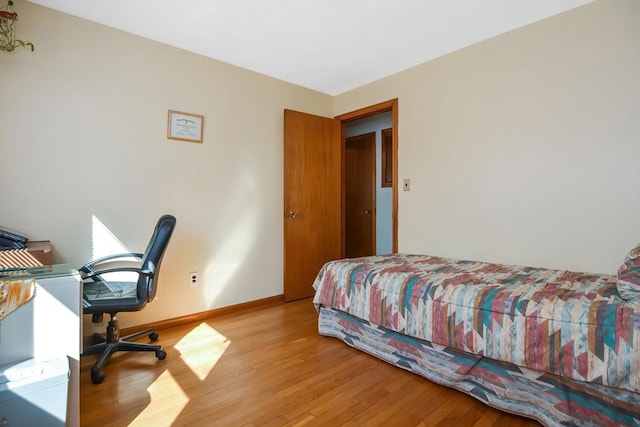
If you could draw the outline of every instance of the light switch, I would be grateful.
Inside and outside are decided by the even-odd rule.
[[[410,179],[404,179],[403,182],[403,191],[410,191]]]

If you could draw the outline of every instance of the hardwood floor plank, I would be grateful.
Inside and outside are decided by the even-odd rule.
[[[105,368],[106,378],[102,384],[93,385],[90,380],[90,368],[95,359],[92,355],[81,360],[81,426],[173,426],[360,426],[364,425],[425,426],[537,426],[537,422],[498,411],[462,393],[433,383],[354,349],[336,339],[320,336],[317,331],[317,313],[309,299],[290,303],[275,304],[239,313],[233,313],[161,330],[159,342],[167,352],[167,358],[159,362],[152,353],[122,353],[115,355]]]

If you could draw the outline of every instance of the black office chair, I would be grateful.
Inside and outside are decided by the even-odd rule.
[[[153,351],[159,360],[165,359],[167,353],[158,345],[131,342],[147,334],[152,342],[158,340],[158,334],[152,329],[146,329],[124,337],[119,337],[119,328],[116,314],[120,312],[131,312],[141,310],[155,297],[159,272],[162,259],[176,223],[175,216],[163,215],[158,221],[150,241],[144,253],[127,253],[107,256],[90,262],[78,269],[83,279],[83,313],[92,315],[92,323],[102,323],[104,312],[110,315],[105,337],[97,332],[93,336],[93,345],[84,348],[82,355],[101,354],[91,369],[91,379],[94,384],[100,384],[104,379],[105,375],[102,368],[116,351]],[[126,282],[107,279],[107,273],[131,272],[137,274],[137,281]],[[130,262],[137,259],[136,266],[122,266],[123,262]],[[117,262],[120,266],[112,266]]]

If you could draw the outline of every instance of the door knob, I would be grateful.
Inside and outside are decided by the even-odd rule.
[[[287,218],[292,219],[296,217],[296,213],[292,211],[288,211],[290,212],[287,212]]]
[[[371,210],[364,210],[364,214],[366,215],[371,214]]]

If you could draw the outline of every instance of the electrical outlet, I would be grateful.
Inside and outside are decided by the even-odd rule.
[[[403,191],[410,191],[410,179],[404,179],[403,182]]]
[[[198,286],[198,272],[196,271],[194,272],[190,272],[189,275],[189,282],[192,287]]]

